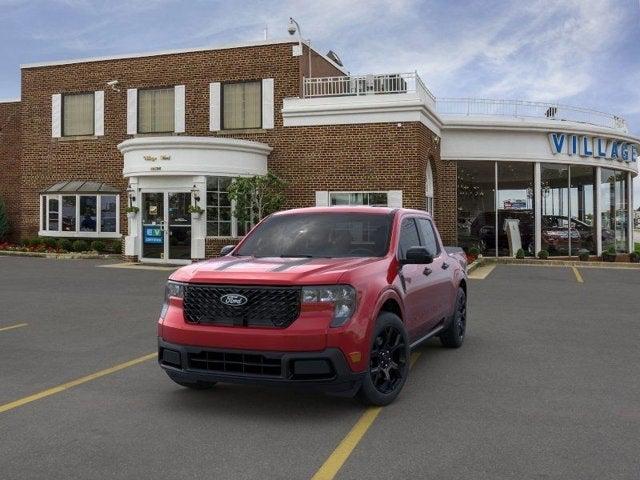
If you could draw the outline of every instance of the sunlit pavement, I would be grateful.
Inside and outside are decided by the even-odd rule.
[[[204,392],[187,391],[171,383],[155,362],[155,324],[168,271],[100,268],[100,261],[67,261],[0,257],[0,406],[0,445],[0,479],[71,478],[166,478],[301,479],[313,477],[366,411],[352,400],[279,389],[226,385]],[[408,382],[397,402],[381,410],[350,452],[335,478],[570,479],[640,479],[640,328],[640,270],[578,269],[582,283],[571,269],[499,265],[482,279],[471,280],[468,335],[462,350],[444,350],[435,339],[422,347]]]

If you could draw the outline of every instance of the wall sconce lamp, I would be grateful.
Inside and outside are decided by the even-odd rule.
[[[130,204],[136,201],[135,193],[135,189],[134,189],[129,185],[128,189],[126,191],[129,197]]]
[[[191,190],[191,193],[196,203],[200,201],[199,190],[196,186],[195,184],[194,184]]]

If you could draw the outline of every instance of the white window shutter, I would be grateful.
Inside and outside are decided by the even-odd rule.
[[[274,79],[272,78],[262,79],[262,129],[274,129]]]
[[[62,133],[62,120],[61,116],[62,104],[62,94],[53,94],[52,97],[52,137],[57,138],[61,137]]]
[[[127,89],[127,134],[132,135],[137,134],[137,89]]]
[[[387,192],[387,197],[388,207],[398,208],[402,208],[402,198],[403,194],[402,190],[392,190]]]
[[[315,192],[316,200],[316,206],[319,207],[324,207],[329,206],[329,192],[327,191],[317,191]]]
[[[104,136],[104,91],[94,91],[94,136]]]
[[[178,85],[174,87],[174,101],[175,105],[174,114],[174,131],[177,133],[185,133],[185,85]]]
[[[209,83],[209,105],[210,127],[210,131],[217,131],[221,130],[221,85],[219,82]]]

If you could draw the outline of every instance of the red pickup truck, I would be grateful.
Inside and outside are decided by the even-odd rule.
[[[366,404],[387,405],[398,395],[408,377],[410,351],[429,337],[438,336],[445,347],[456,348],[462,345],[465,336],[467,291],[466,258],[461,249],[444,247],[430,215],[422,211],[373,207],[330,207],[289,210],[271,215],[258,224],[237,246],[224,247],[221,257],[180,268],[169,279],[158,325],[159,363],[171,379],[185,387],[205,390],[218,382],[305,386],[336,394],[356,396]]]

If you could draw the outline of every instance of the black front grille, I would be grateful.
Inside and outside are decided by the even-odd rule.
[[[297,287],[263,287],[204,285],[186,285],[184,292],[184,310],[187,321],[194,323],[237,326],[286,328],[299,316],[301,288]],[[223,297],[230,296],[237,299],[238,294],[246,299],[246,303],[236,302],[230,305],[223,303]]]
[[[282,376],[282,363],[281,358],[270,358],[260,354],[218,351],[201,351],[194,353],[188,353],[188,368],[190,369],[242,374],[272,376]]]

